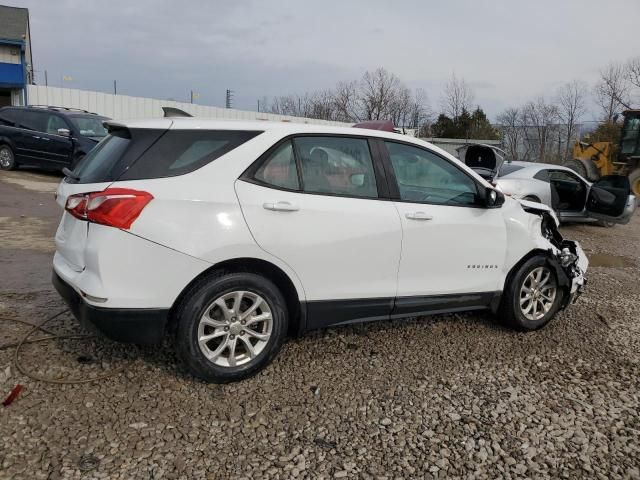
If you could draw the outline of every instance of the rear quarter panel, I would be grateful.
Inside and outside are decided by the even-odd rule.
[[[139,189],[151,193],[154,197],[131,227],[131,233],[214,265],[219,262],[236,258],[257,258],[273,263],[287,273],[297,290],[300,299],[305,300],[305,293],[300,281],[293,269],[284,262],[261,249],[254,240],[244,219],[234,188],[235,181],[262,153],[282,137],[278,133],[265,132],[220,158],[189,174],[166,178],[114,182],[111,187]]]

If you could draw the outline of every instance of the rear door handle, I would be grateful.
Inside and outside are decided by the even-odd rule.
[[[430,215],[426,214],[427,213],[420,211],[416,211],[418,212],[414,212],[406,213],[405,215],[407,219],[415,220],[419,220],[424,221],[431,220],[434,218]]]
[[[295,205],[286,201],[280,201],[273,203],[264,203],[263,208],[274,211],[297,211],[300,209]]]

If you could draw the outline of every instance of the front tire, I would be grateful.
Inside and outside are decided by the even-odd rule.
[[[176,348],[179,358],[190,373],[207,382],[224,383],[245,379],[257,373],[269,364],[278,353],[284,341],[288,326],[288,314],[284,297],[277,287],[269,280],[255,273],[218,271],[205,278],[192,287],[176,313],[177,317]]]
[[[559,309],[564,293],[558,284],[555,272],[544,256],[538,255],[526,261],[507,281],[498,313],[502,321],[515,329],[527,331],[539,329],[546,325],[555,315]]]
[[[5,170],[12,170],[18,167],[15,156],[11,148],[7,145],[0,145],[0,169]]]

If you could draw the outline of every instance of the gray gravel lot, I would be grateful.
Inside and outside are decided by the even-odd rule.
[[[23,479],[284,478],[640,478],[640,219],[637,214],[631,224],[610,229],[581,225],[563,227],[563,235],[579,240],[596,265],[589,270],[589,289],[576,305],[560,314],[545,330],[524,334],[502,328],[487,314],[459,314],[331,329],[288,341],[275,363],[249,381],[222,386],[199,383],[177,368],[171,345],[145,349],[113,343],[101,338],[70,340],[58,339],[24,346],[22,362],[28,369],[57,378],[87,378],[115,371],[108,379],[80,385],[60,385],[35,382],[13,369],[13,348],[0,349],[0,397],[5,397],[17,382],[25,388],[11,406],[0,408],[0,477]],[[64,306],[49,284],[53,235],[60,213],[51,195],[59,176],[20,171],[0,174],[0,279],[0,317],[12,317],[38,323]],[[20,340],[29,327],[0,319],[0,346]],[[64,333],[82,333],[67,314],[48,325]]]

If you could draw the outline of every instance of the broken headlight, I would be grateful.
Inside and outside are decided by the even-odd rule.
[[[573,264],[578,260],[578,256],[570,251],[569,248],[565,247],[558,256],[561,266],[565,268]]]

